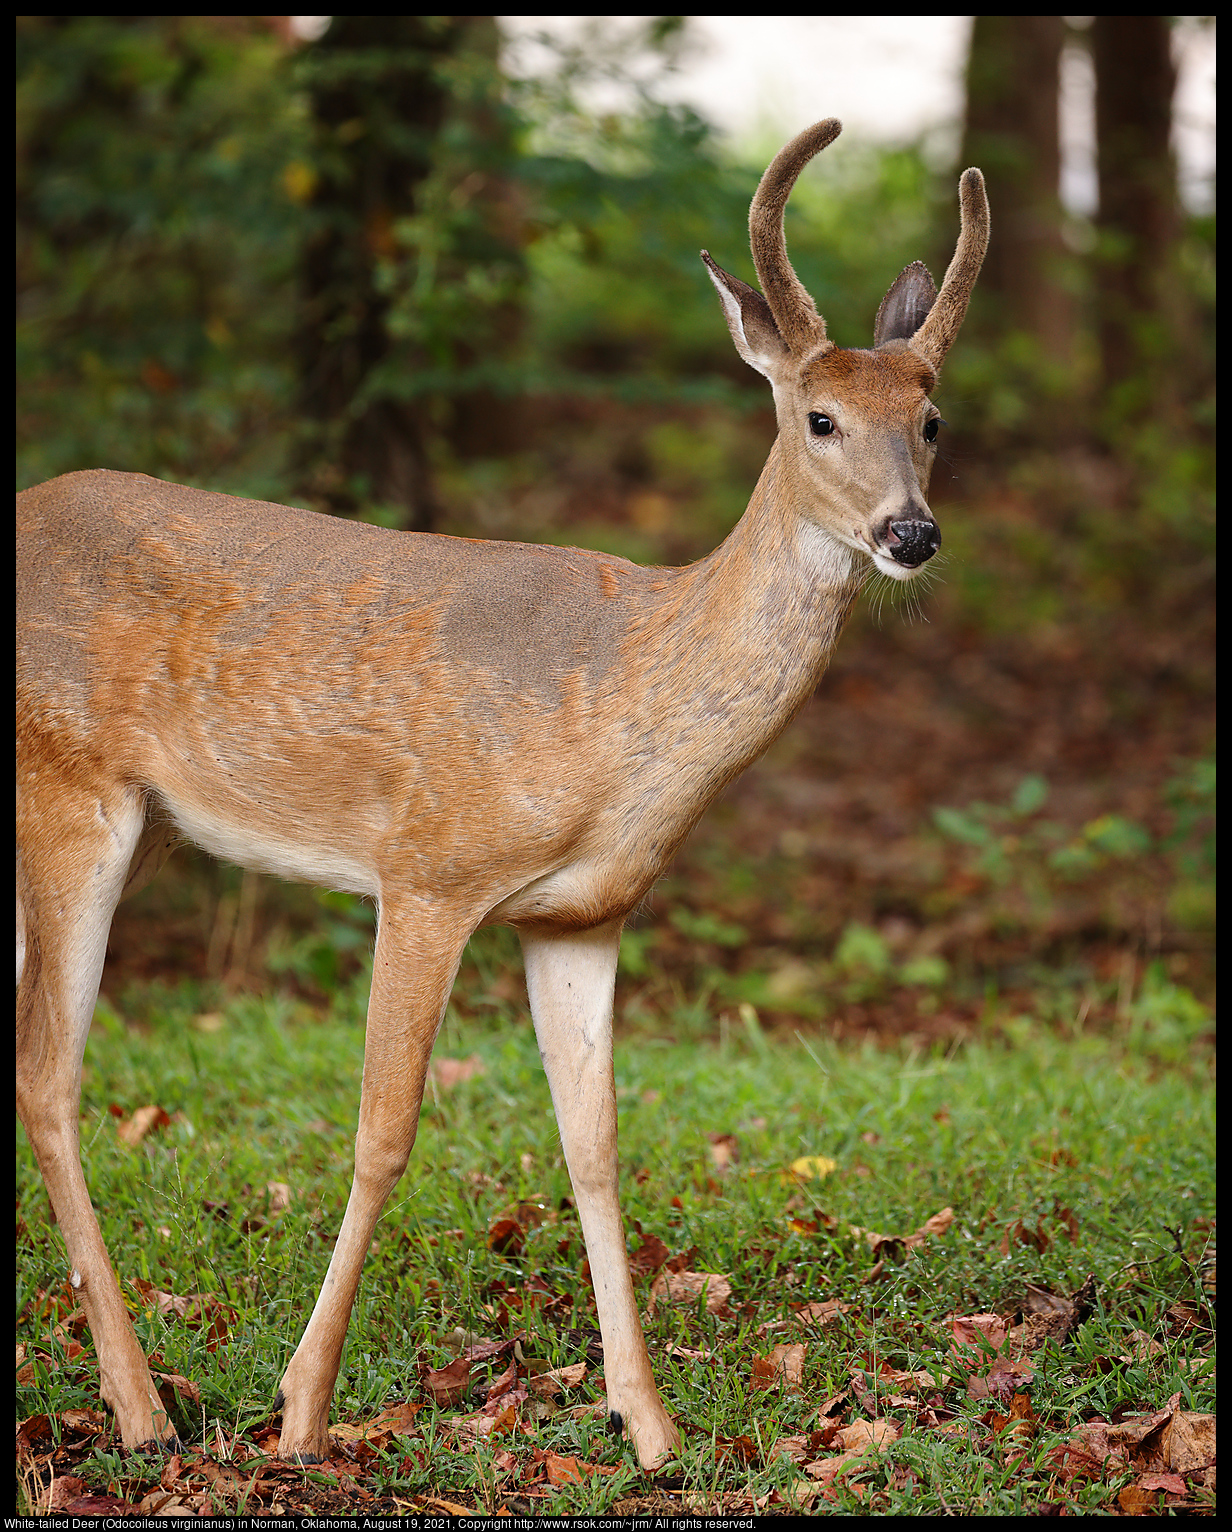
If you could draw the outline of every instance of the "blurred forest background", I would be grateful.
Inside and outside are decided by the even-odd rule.
[[[931,495],[946,541],[922,596],[865,602],[817,694],[785,737],[704,822],[625,941],[618,1004],[624,1025],[677,1034],[760,1024],[943,1038],[1033,1020],[1153,1029],[1162,1048],[1208,1026],[1213,993],[1214,216],[1181,205],[1169,131],[1176,80],[1168,17],[975,17],[959,161],[940,168],[922,145],[875,146],[846,135],[803,177],[786,216],[790,255],[840,345],[868,345],[878,301],[904,263],[923,256],[939,277],[954,245],[957,171],[982,165],[994,214],[991,255],[937,397],[949,424]],[[689,20],[654,17],[636,34],[593,28],[532,80],[509,77],[496,17],[349,17],[304,41],[285,18],[27,17],[18,19],[18,488],[76,468],[111,467],[417,530],[596,546],[643,562],[683,563],[714,547],[742,512],[774,434],[768,389],[733,351],[698,249],[748,280],[747,207],[763,164],[655,89],[679,59]],[[116,918],[104,995],[133,1020],[164,984],[197,986],[203,1011],[237,988],[280,985],[307,1014],[364,973],[372,916],[357,900],[285,887],[184,855]],[[1064,50],[1087,52],[1095,75],[1098,211],[1086,219],[1062,208],[1057,83]],[[465,970],[457,1004],[478,1011],[517,988],[500,961]],[[624,82],[627,110],[588,108],[595,80]]]

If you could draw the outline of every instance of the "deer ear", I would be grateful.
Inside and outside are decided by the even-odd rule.
[[[878,310],[874,331],[874,348],[891,340],[909,341],[926,319],[937,298],[937,289],[929,272],[922,262],[916,261],[904,268],[887,293]]]
[[[706,250],[701,255],[720,298],[727,324],[738,353],[747,363],[774,383],[790,358],[790,351],[782,337],[766,299],[752,287],[726,272],[713,261]]]

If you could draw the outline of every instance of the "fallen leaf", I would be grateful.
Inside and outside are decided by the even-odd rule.
[[[1029,1395],[1025,1393],[1015,1393],[1012,1399],[1008,1416],[992,1412],[987,1422],[994,1434],[1007,1433],[1019,1438],[1030,1439],[1035,1433],[1038,1423]]]
[[[1213,1471],[1216,1457],[1216,1416],[1212,1414],[1178,1411],[1173,1417],[1167,1443],[1168,1468],[1180,1473],[1194,1473],[1205,1470]]]
[[[47,1497],[42,1508],[46,1513],[61,1510],[73,1500],[81,1498],[85,1487],[85,1482],[82,1478],[70,1475],[55,1478],[48,1487]]]
[[[1163,1344],[1153,1339],[1141,1330],[1132,1330],[1128,1336],[1129,1350],[1120,1354],[1118,1359],[1128,1364],[1144,1364],[1155,1358],[1166,1354],[1166,1349]]]
[[[1143,1515],[1154,1514],[1159,1506],[1158,1495],[1142,1490],[1136,1485],[1129,1485],[1122,1489],[1117,1495],[1117,1503],[1123,1513],[1129,1515]]]
[[[516,1335],[500,1339],[485,1340],[462,1345],[461,1354],[464,1359],[474,1362],[486,1360],[500,1356],[512,1351],[522,1336],[522,1331]],[[465,1332],[455,1332],[460,1336]]]
[[[997,1314],[981,1313],[964,1316],[950,1316],[951,1340],[951,1349],[968,1361],[978,1365],[985,1360],[989,1351],[999,1351],[1005,1344],[1009,1331],[1008,1321]]]
[[[884,1418],[870,1420],[857,1419],[837,1433],[837,1439],[847,1451],[859,1451],[867,1447],[880,1448],[898,1439],[902,1429],[896,1421]]]
[[[287,1183],[277,1182],[269,1182],[266,1188],[270,1216],[277,1216],[288,1208],[292,1200],[292,1192],[290,1187]]]
[[[578,1387],[587,1374],[587,1363],[579,1362],[568,1366],[557,1368],[531,1376],[527,1380],[530,1389],[538,1394],[550,1397],[555,1397],[568,1388]]]
[[[428,1369],[421,1375],[421,1383],[438,1405],[447,1406],[453,1405],[469,1391],[471,1384],[471,1363],[463,1358],[459,1358],[440,1369]]]
[[[177,1319],[192,1327],[203,1327],[206,1332],[206,1348],[212,1352],[228,1342],[230,1325],[235,1323],[238,1317],[234,1308],[220,1302],[213,1294],[199,1293],[179,1295],[159,1290],[150,1282],[141,1278],[132,1278],[131,1284],[143,1302],[167,1319]]]
[[[460,1084],[485,1072],[485,1065],[478,1054],[472,1054],[467,1059],[438,1058],[434,1057],[430,1062],[428,1072],[429,1082],[434,1085],[438,1091],[448,1091]]]
[[[176,1397],[186,1399],[195,1404],[200,1404],[201,1394],[199,1385],[178,1374],[156,1371],[152,1371],[151,1375],[165,1405],[171,1405]]]
[[[800,1435],[779,1437],[767,1452],[767,1462],[780,1456],[798,1464],[802,1463],[808,1458],[808,1437]]]
[[[807,1346],[801,1342],[797,1344],[775,1346],[767,1357],[752,1359],[752,1379],[754,1388],[765,1389],[782,1385],[790,1392],[798,1391],[803,1379],[803,1367]]]
[[[868,1230],[855,1225],[849,1226],[854,1236],[863,1238],[876,1256],[894,1259],[901,1250],[909,1250],[932,1238],[944,1235],[953,1222],[955,1216],[952,1208],[946,1207],[930,1217],[912,1233],[901,1235]]]
[[[1050,1248],[1051,1241],[1044,1228],[1042,1217],[1033,1231],[1021,1220],[1017,1220],[1005,1229],[998,1247],[1001,1254],[1006,1257],[1014,1245],[1028,1246],[1043,1254]]]
[[[717,1133],[713,1132],[708,1134],[710,1158],[715,1167],[723,1174],[738,1158],[738,1142],[735,1135],[728,1133]]]
[[[793,1161],[788,1169],[783,1175],[784,1180],[800,1184],[815,1180],[821,1180],[834,1173],[839,1167],[836,1160],[823,1156],[806,1156]]]
[[[1171,1494],[1183,1496],[1188,1494],[1188,1484],[1179,1474],[1157,1473],[1149,1473],[1140,1476],[1136,1482],[1139,1488],[1146,1491],[1163,1491]]]
[[[489,1386],[486,1396],[488,1403],[507,1393],[517,1385],[517,1365],[516,1360],[511,1360],[506,1368]]]
[[[697,1349],[675,1344],[671,1344],[666,1348],[667,1354],[676,1356],[685,1360],[702,1361],[713,1361],[717,1355],[713,1350]]]
[[[77,1498],[66,1503],[61,1509],[63,1514],[76,1517],[104,1517],[134,1515],[137,1507],[126,1501],[109,1495],[89,1495]]]
[[[712,1273],[687,1271],[673,1272],[664,1271],[657,1276],[650,1290],[648,1312],[653,1315],[657,1300],[664,1299],[672,1305],[692,1305],[703,1295],[707,1312],[718,1313],[725,1307],[732,1290],[729,1280],[724,1276]]]
[[[503,1217],[494,1221],[489,1228],[487,1238],[488,1248],[499,1254],[516,1255],[525,1247],[525,1232],[523,1227],[515,1218]]]
[[[845,1313],[849,1312],[852,1306],[839,1300],[812,1301],[798,1306],[793,1306],[792,1319],[795,1323],[822,1326],[834,1323]]]
[[[581,1460],[574,1456],[564,1456],[547,1451],[543,1460],[546,1474],[550,1483],[557,1487],[574,1483],[583,1483],[585,1474],[609,1475],[618,1472],[617,1467],[596,1464]]]
[[[630,1270],[635,1279],[640,1276],[652,1275],[659,1271],[668,1260],[670,1253],[668,1246],[655,1235],[643,1235],[638,1249],[629,1258]]]
[[[100,1434],[106,1431],[108,1427],[107,1417],[102,1412],[84,1408],[70,1408],[59,1413],[58,1419],[63,1430],[82,1435]]]
[[[999,1356],[992,1362],[987,1371],[981,1375],[972,1374],[968,1379],[967,1392],[969,1397],[975,1400],[994,1397],[1007,1398],[1015,1394],[1034,1379],[1034,1369],[1031,1363],[1022,1359],[1015,1360]]]
[[[371,1420],[363,1423],[340,1423],[330,1427],[330,1434],[342,1441],[365,1441],[383,1446],[395,1437],[412,1435],[415,1431],[414,1416],[424,1407],[419,1403],[401,1401],[388,1407]]]
[[[416,1509],[421,1510],[442,1512],[452,1517],[474,1518],[476,1514],[475,1508],[435,1496],[427,1496],[417,1504]]]
[[[128,1147],[136,1147],[146,1135],[152,1131],[169,1125],[173,1119],[162,1107],[155,1105],[148,1105],[136,1110],[126,1122],[121,1122],[117,1129],[117,1135]]]

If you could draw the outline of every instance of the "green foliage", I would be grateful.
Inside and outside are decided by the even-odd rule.
[[[303,93],[346,63],[309,47],[293,58],[262,25],[205,18],[24,18],[18,29],[19,485],[84,465],[128,468],[263,495],[288,494],[299,384],[294,365],[302,253],[324,228],[314,197],[323,176],[337,173],[338,144],[313,128]],[[697,251],[708,246],[736,273],[752,277],[743,232],[760,165],[731,163],[707,124],[687,109],[661,106],[645,87],[628,115],[595,114],[578,103],[595,69],[628,87],[647,46],[670,58],[672,29],[654,28],[594,62],[563,50],[556,74],[514,84],[502,104],[495,62],[473,47],[434,62],[452,103],[412,214],[370,232],[390,346],[353,403],[446,399],[481,387],[496,395],[540,391],[765,405],[764,385],[733,353]],[[874,151],[857,147],[805,178],[787,216],[793,256],[840,339],[867,345],[874,312],[895,271],[930,247],[936,181],[916,150]],[[404,151],[408,127],[366,119],[358,127]],[[526,323],[509,323],[525,300]]]
[[[295,384],[286,353],[302,216],[290,188],[304,145],[302,117],[279,72],[279,47],[267,33],[203,18],[25,17],[18,24],[18,484],[32,483],[66,469],[105,466],[272,493],[282,472],[288,402]]]
[[[972,849],[971,864],[975,871],[1001,885],[1022,876],[1025,868],[1040,863],[1063,877],[1081,878],[1098,869],[1109,859],[1128,859],[1146,854],[1154,848],[1150,834],[1141,825],[1116,814],[1103,814],[1085,824],[1076,836],[1070,836],[1062,825],[1037,818],[1048,796],[1048,784],[1042,776],[1026,775],[1007,804],[1002,806],[977,801],[962,809],[939,807],[933,810],[933,822],[945,837]]]
[[[976,801],[961,809],[942,806],[933,810],[933,822],[944,837],[962,847],[970,871],[998,885],[1019,884],[1047,900],[1049,881],[1071,882],[1091,877],[1115,864],[1131,864],[1152,856],[1163,858],[1170,870],[1169,914],[1178,925],[1199,930],[1213,925],[1215,854],[1215,763],[1213,755],[1181,764],[1164,791],[1164,804],[1172,823],[1168,832],[1156,838],[1144,825],[1116,813],[1103,813],[1083,824],[1076,835],[1039,814],[1048,796],[1048,783],[1039,775],[1027,775],[1005,806]]]

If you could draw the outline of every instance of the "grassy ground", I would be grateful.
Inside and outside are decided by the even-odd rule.
[[[317,1471],[274,1467],[270,1404],[325,1269],[348,1187],[362,1052],[363,967],[323,1015],[291,1000],[219,997],[197,986],[133,992],[123,1019],[102,1005],[90,1040],[81,1131],[89,1184],[142,1339],[167,1383],[187,1450],[168,1472],[121,1456],[101,1416],[92,1348],[64,1281],[63,1251],[23,1135],[18,1135],[18,1419],[24,1422],[23,1493],[36,1504],[56,1472],[59,1500],[330,1509],[466,1506],[517,1511],[874,1509],[891,1513],[1024,1514],[1048,1509],[1127,1510],[1208,1503],[1201,1442],[1213,1401],[1214,1144],[1210,1016],[1160,971],[1123,1003],[1123,1026],[1091,1031],[1084,1022],[1002,1012],[966,1039],[911,1046],[840,1045],[815,1027],[769,1035],[742,1001],[715,1036],[672,1042],[629,1003],[616,1067],[621,1113],[623,1202],[656,1377],[685,1434],[681,1461],[658,1486],[638,1474],[630,1448],[604,1435],[602,1364],[581,1241],[533,1034],[512,980],[507,934],[485,933],[463,970],[410,1168],[381,1223],[360,1291],[334,1404],[339,1455]],[[682,1017],[707,1001],[681,993]]]

